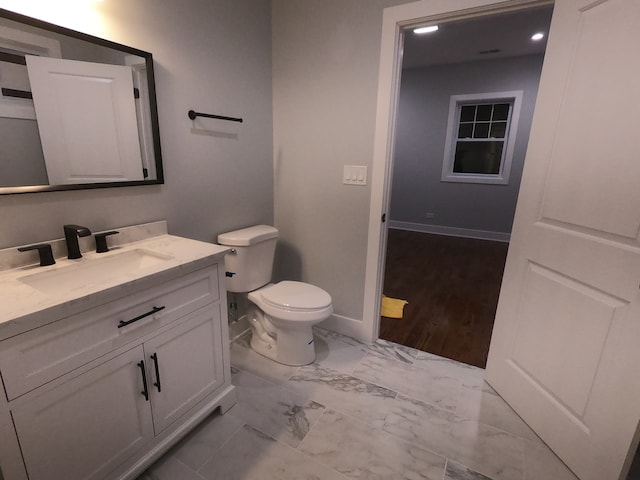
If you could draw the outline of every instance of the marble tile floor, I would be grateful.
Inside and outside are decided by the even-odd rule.
[[[382,340],[368,346],[351,338],[318,328],[315,332],[317,359],[312,365],[301,367],[284,366],[259,356],[249,348],[247,336],[231,344],[232,382],[237,388],[240,401],[224,415],[213,414],[141,476],[138,480],[402,480],[573,480],[577,479],[483,380],[483,370]]]

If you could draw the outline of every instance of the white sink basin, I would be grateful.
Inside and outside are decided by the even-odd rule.
[[[18,278],[19,281],[43,293],[53,295],[63,295],[67,292],[82,288],[108,283],[113,281],[136,277],[138,273],[142,273],[148,268],[172,259],[174,257],[148,250],[140,249],[135,249],[98,258],[84,258],[71,265],[28,275]]]

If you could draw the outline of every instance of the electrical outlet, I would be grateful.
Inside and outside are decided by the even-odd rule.
[[[432,219],[435,218],[435,213],[433,212],[427,212],[426,214],[426,218],[428,219]]]

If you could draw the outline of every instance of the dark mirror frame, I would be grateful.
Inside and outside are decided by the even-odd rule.
[[[74,38],[141,57],[145,59],[148,85],[151,127],[156,170],[156,179],[149,180],[95,183],[73,184],[0,187],[0,195],[26,193],[73,190],[103,188],[131,186],[164,184],[157,106],[153,60],[152,54],[148,52],[63,27],[40,20],[3,9],[0,9],[0,17],[13,21]]]

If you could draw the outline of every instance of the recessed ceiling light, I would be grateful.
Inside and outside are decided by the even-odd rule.
[[[414,29],[413,32],[416,34],[420,34],[431,33],[437,31],[439,27],[436,25],[432,25],[430,26],[422,27]]]
[[[540,32],[536,33],[530,38],[534,41],[538,41],[544,38],[544,33]]]

